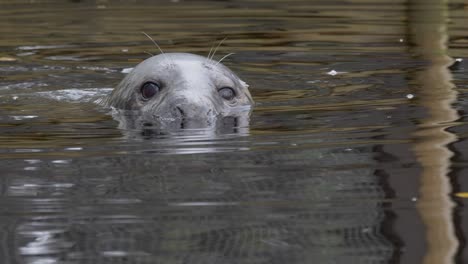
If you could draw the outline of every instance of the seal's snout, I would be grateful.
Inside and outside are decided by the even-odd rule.
[[[173,100],[174,101],[167,102],[166,107],[169,108],[167,112],[171,112],[173,117],[183,119],[196,119],[205,118],[213,112],[214,110],[210,103],[203,104],[190,99],[185,97],[180,97]]]
[[[187,99],[183,98],[176,98],[168,101],[165,106],[166,110],[165,109],[166,112],[171,114],[173,116],[172,117],[181,119],[185,118],[188,110],[187,107],[187,103],[188,105]]]

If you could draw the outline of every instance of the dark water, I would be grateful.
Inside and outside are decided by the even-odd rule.
[[[462,1],[313,1],[309,0],[207,1],[35,1],[6,0],[0,2],[0,263],[307,263],[466,263],[468,259],[466,243],[468,220],[464,198],[468,192],[465,112],[468,64],[463,61],[449,68],[455,58],[467,58],[468,6]],[[215,58],[234,52],[225,62],[249,84],[256,103],[249,126],[226,131],[182,131],[167,134],[148,131],[120,129],[108,110],[93,102],[105,96],[125,75],[122,70],[133,66],[157,50],[141,31],[153,36],[166,52],[190,52],[206,56],[212,46],[227,36]]]

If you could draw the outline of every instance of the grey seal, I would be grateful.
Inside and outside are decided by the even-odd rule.
[[[171,123],[176,123],[183,127],[203,127],[215,123],[215,119],[229,117],[245,117],[254,103],[247,84],[228,68],[219,62],[198,55],[187,53],[164,53],[149,58],[137,65],[121,82],[104,101],[106,105],[116,109],[132,111],[142,125],[154,124],[155,121],[166,124]]]

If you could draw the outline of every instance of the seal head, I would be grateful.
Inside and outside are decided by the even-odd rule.
[[[254,103],[248,89],[248,85],[222,64],[204,57],[187,53],[164,53],[147,59],[136,66],[122,81],[105,101],[106,105],[119,109],[136,111],[145,120],[166,120],[184,122],[198,120],[204,120],[198,123],[206,123],[215,118],[220,117],[236,116],[240,112],[245,112]]]

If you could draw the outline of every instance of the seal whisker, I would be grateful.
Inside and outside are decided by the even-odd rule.
[[[216,66],[220,63],[226,58],[230,56],[236,54],[234,53],[230,53],[226,55],[221,58],[215,65]]]
[[[210,59],[214,59],[213,58],[215,55],[218,49],[222,44],[228,37],[227,36],[223,39],[222,39],[215,49],[213,53],[210,58]]]
[[[213,50],[215,44],[213,43],[207,56],[205,60],[205,62],[209,62],[210,56]]]
[[[143,34],[152,41],[161,53],[162,54],[163,54],[166,59],[170,64],[174,64],[173,63],[166,55],[154,39],[146,33],[142,31],[141,33]]]
[[[141,33],[143,34],[152,41],[162,54],[165,54],[163,51],[154,39],[146,33],[142,31]]]
[[[145,51],[143,52],[151,56],[153,56],[155,55],[147,51]]]

